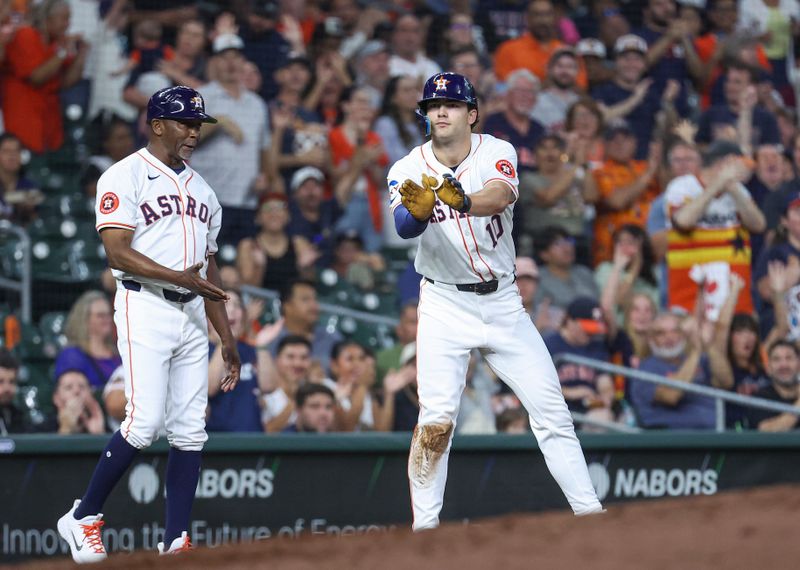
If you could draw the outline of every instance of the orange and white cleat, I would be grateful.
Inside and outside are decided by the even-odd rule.
[[[79,520],[74,518],[74,513],[81,501],[76,499],[72,508],[58,520],[57,527],[59,533],[69,546],[73,560],[78,564],[99,562],[107,558],[107,553],[102,541],[101,529],[104,524],[101,513],[90,515]]]
[[[165,545],[162,541],[157,544],[159,555],[166,555],[177,554],[188,551],[193,549],[193,547],[186,531],[183,531],[180,537],[174,539],[170,545],[169,549],[165,550]]]

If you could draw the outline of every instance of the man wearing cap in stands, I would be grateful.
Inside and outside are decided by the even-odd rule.
[[[290,180],[290,202],[289,206],[290,222],[287,228],[287,233],[292,239],[299,258],[305,259],[309,256],[315,256],[318,266],[325,267],[331,260],[335,223],[341,212],[337,200],[324,198],[326,178],[322,171],[312,166],[306,166],[296,171]]]
[[[596,38],[583,38],[576,44],[575,49],[586,70],[588,84],[590,89],[598,85],[612,80],[614,75],[613,70],[612,63],[607,60],[607,51],[603,42]]]
[[[208,111],[218,118],[218,123],[207,128],[193,157],[192,165],[216,191],[223,208],[223,224],[218,237],[218,243],[236,245],[241,239],[256,235],[255,216],[259,196],[267,190],[273,177],[270,172],[268,152],[271,142],[267,106],[260,96],[245,89],[241,83],[242,70],[245,60],[242,54],[244,43],[238,35],[228,33],[217,36],[213,43],[213,53],[217,61],[218,79],[202,87]]]
[[[607,328],[602,310],[596,300],[588,297],[578,297],[567,307],[566,314],[559,330],[544,337],[546,346],[554,358],[561,354],[569,353],[605,362],[611,359],[606,343]],[[557,371],[565,400],[571,411],[588,414],[596,419],[614,422],[614,417],[611,408],[614,397],[614,384],[610,375],[584,366],[566,362],[557,365]]]
[[[703,73],[703,64],[696,51],[691,32],[691,23],[678,15],[675,0],[648,0],[643,13],[643,26],[634,32],[647,42],[648,48],[645,58],[656,92],[663,92],[669,79],[675,79],[682,87],[675,103],[681,115],[685,116],[688,112],[687,89],[690,80],[701,81]]]
[[[646,56],[648,52],[647,42],[640,37],[632,34],[626,34],[617,40],[614,47],[615,59],[615,72],[613,80],[593,89],[591,94],[593,98],[604,106],[607,120],[622,118],[626,119],[636,135],[637,145],[635,159],[642,160],[647,157],[649,144],[652,139],[657,115],[660,110],[667,112],[674,119],[676,113],[673,106],[674,99],[678,95],[680,85],[676,82],[669,83],[660,91],[654,88],[651,79],[644,79],[647,68]]]

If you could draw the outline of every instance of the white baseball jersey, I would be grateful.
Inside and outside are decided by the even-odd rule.
[[[500,214],[486,217],[477,217],[459,213],[437,200],[429,224],[420,237],[415,264],[418,273],[433,280],[453,284],[473,283],[494,280],[514,273],[515,250],[511,234],[512,227],[513,203]],[[476,193],[492,181],[501,181],[508,184],[518,198],[517,156],[515,149],[507,142],[485,134],[471,134],[471,154],[454,170],[441,164],[434,155],[430,141],[413,149],[408,155],[395,163],[389,171],[388,178],[392,211],[402,203],[398,187],[408,178],[419,184],[423,173],[441,178],[443,174],[450,173],[460,182],[466,194]]]
[[[710,201],[707,207],[695,225],[698,229],[707,230],[717,230],[741,226],[736,202],[730,194],[726,192]],[[670,182],[665,191],[665,197],[668,214],[667,221],[670,228],[672,227],[672,214],[682,206],[698,198],[704,191],[704,187],[696,176],[691,174],[678,177]],[[749,190],[740,182],[739,189],[745,195],[750,197]]]
[[[99,232],[105,228],[120,228],[134,231],[132,248],[160,264],[176,271],[182,271],[217,251],[216,238],[220,230],[222,210],[214,192],[201,176],[188,165],[178,174],[144,148],[111,166],[100,178],[97,185],[96,212],[96,227]],[[116,280],[128,279],[154,284],[164,288],[188,292],[169,283],[126,274],[118,270],[112,270]],[[200,272],[205,279],[207,263]]]
[[[603,510],[592,484],[550,354],[522,304],[519,292],[513,279],[515,252],[511,235],[513,202],[498,215],[479,217],[457,213],[437,200],[430,222],[420,237],[415,266],[419,273],[435,282],[421,281],[418,310],[417,351],[417,378],[420,412],[409,456],[409,473],[414,530],[438,527],[445,489],[450,439],[456,422],[471,350],[477,348],[495,373],[513,389],[530,414],[530,422],[548,466],[577,515]],[[518,199],[517,158],[515,149],[508,143],[488,135],[472,134],[470,155],[453,171],[436,160],[430,142],[418,147],[392,167],[388,175],[392,210],[402,204],[398,188],[406,178],[420,183],[423,172],[438,178],[449,172],[460,181],[466,194],[474,194],[496,179],[508,185]],[[455,285],[481,282],[498,279],[497,289],[485,294],[457,289]],[[447,434],[447,446],[430,445],[437,438],[419,435],[429,429]]]

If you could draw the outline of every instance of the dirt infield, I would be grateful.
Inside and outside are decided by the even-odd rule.
[[[150,552],[112,556],[107,563],[92,568],[140,569],[169,568],[208,570],[212,568],[240,569],[271,568],[286,570],[359,569],[399,570],[436,569],[480,570],[545,569],[640,570],[770,569],[799,568],[800,542],[797,517],[800,512],[800,486],[779,486],[717,495],[612,506],[607,514],[580,520],[565,512],[510,516],[473,522],[469,525],[448,524],[437,530],[416,535],[407,530],[347,538],[313,537],[266,541],[254,544],[197,550],[183,556],[161,559]],[[61,558],[27,565],[23,568],[57,569],[74,567],[71,561]]]

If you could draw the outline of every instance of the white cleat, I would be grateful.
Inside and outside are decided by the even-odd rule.
[[[183,531],[180,537],[173,540],[168,550],[165,551],[165,545],[162,541],[157,544],[159,555],[169,555],[182,553],[193,549],[190,540],[186,531]]]
[[[102,514],[90,515],[79,520],[74,518],[74,513],[81,501],[76,499],[72,508],[58,520],[57,527],[59,533],[69,546],[73,560],[77,563],[92,563],[99,562],[107,558],[107,553],[102,542],[101,529],[103,525]]]

